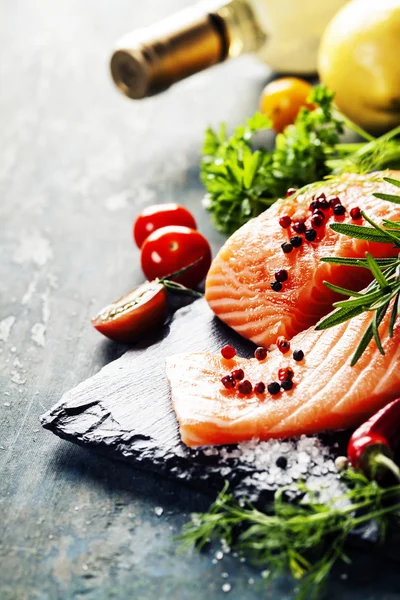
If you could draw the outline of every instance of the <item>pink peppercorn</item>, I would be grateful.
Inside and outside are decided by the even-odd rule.
[[[297,192],[296,188],[289,188],[286,193],[285,197],[287,198],[292,195]]]
[[[236,383],[234,379],[231,375],[228,375],[221,378],[221,382],[227,390],[228,389],[232,389],[235,387]]]
[[[323,224],[324,219],[320,217],[317,213],[317,215],[313,215],[311,219],[311,224],[313,228],[320,228]]]
[[[292,227],[292,228],[295,232],[300,234],[305,232],[306,228],[304,221],[300,220],[296,220],[298,221],[295,221]]]
[[[355,207],[350,210],[350,215],[353,220],[357,220],[361,219],[362,216],[361,211],[359,207]]]
[[[279,223],[281,227],[286,229],[287,228],[291,225],[291,217],[287,215],[284,215],[279,219]]]
[[[259,361],[261,361],[265,360],[267,356],[267,352],[266,348],[262,347],[257,347],[254,353],[254,357]]]
[[[236,354],[236,349],[229,345],[225,345],[221,350],[221,355],[226,359],[232,359]]]
[[[263,394],[265,391],[265,387],[266,387],[264,383],[263,382],[259,382],[254,386],[254,390],[256,394]]]
[[[238,389],[239,393],[243,394],[247,394],[247,395],[251,393],[253,389],[252,385],[249,380],[244,380],[243,382],[242,380],[238,386]]]
[[[231,376],[232,376],[234,380],[240,380],[244,379],[244,373],[243,369],[236,369],[231,372]]]

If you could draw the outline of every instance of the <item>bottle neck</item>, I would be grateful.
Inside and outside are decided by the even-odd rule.
[[[111,73],[118,88],[130,98],[138,99],[153,95],[169,88],[172,84],[214,65],[247,52],[256,52],[265,42],[265,36],[248,1],[244,0],[206,0],[167,19],[147,28],[126,35],[119,42],[111,58]]]

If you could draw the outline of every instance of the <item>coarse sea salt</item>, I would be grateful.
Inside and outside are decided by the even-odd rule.
[[[304,435],[297,439],[283,442],[278,440],[260,441],[256,439],[238,444],[237,447],[205,448],[201,451],[207,456],[212,456],[218,454],[220,458],[219,462],[222,466],[221,473],[224,478],[241,466],[248,470],[249,474],[243,479],[243,483],[246,488],[259,492],[268,488],[272,489],[293,484],[300,480],[313,485],[324,486],[322,493],[325,500],[340,494],[343,487],[338,477],[333,458],[328,447],[317,437]],[[282,468],[277,465],[277,460],[284,455],[287,462],[286,468]]]

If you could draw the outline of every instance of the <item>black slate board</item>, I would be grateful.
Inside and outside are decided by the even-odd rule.
[[[61,437],[82,445],[90,446],[114,458],[122,459],[135,465],[190,484],[213,496],[222,487],[225,480],[229,480],[231,490],[238,496],[243,494],[260,503],[281,485],[297,479],[317,476],[330,487],[335,476],[332,459],[328,459],[326,448],[330,447],[333,454],[338,452],[338,436],[325,438],[318,448],[311,448],[315,455],[315,460],[306,458],[308,439],[298,441],[298,452],[287,452],[290,447],[287,442],[274,441],[265,447],[271,460],[261,466],[231,446],[208,450],[191,450],[180,442],[178,427],[171,404],[170,393],[164,366],[166,356],[185,351],[218,351],[226,343],[234,344],[240,356],[250,357],[254,350],[254,345],[240,337],[214,317],[205,300],[201,299],[177,311],[159,340],[148,346],[138,346],[105,367],[97,374],[66,393],[52,409],[42,416],[42,425]],[[286,452],[288,459],[288,469],[279,469],[276,464],[276,457]],[[321,462],[325,463],[321,470]]]

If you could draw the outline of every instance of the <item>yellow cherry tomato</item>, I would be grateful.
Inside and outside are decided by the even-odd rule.
[[[273,129],[277,132],[282,132],[287,125],[292,124],[295,120],[301,107],[305,106],[312,109],[316,108],[313,104],[307,103],[307,99],[312,89],[311,84],[299,78],[293,77],[285,77],[270,82],[264,89],[260,98],[260,111],[271,119],[273,124]]]

